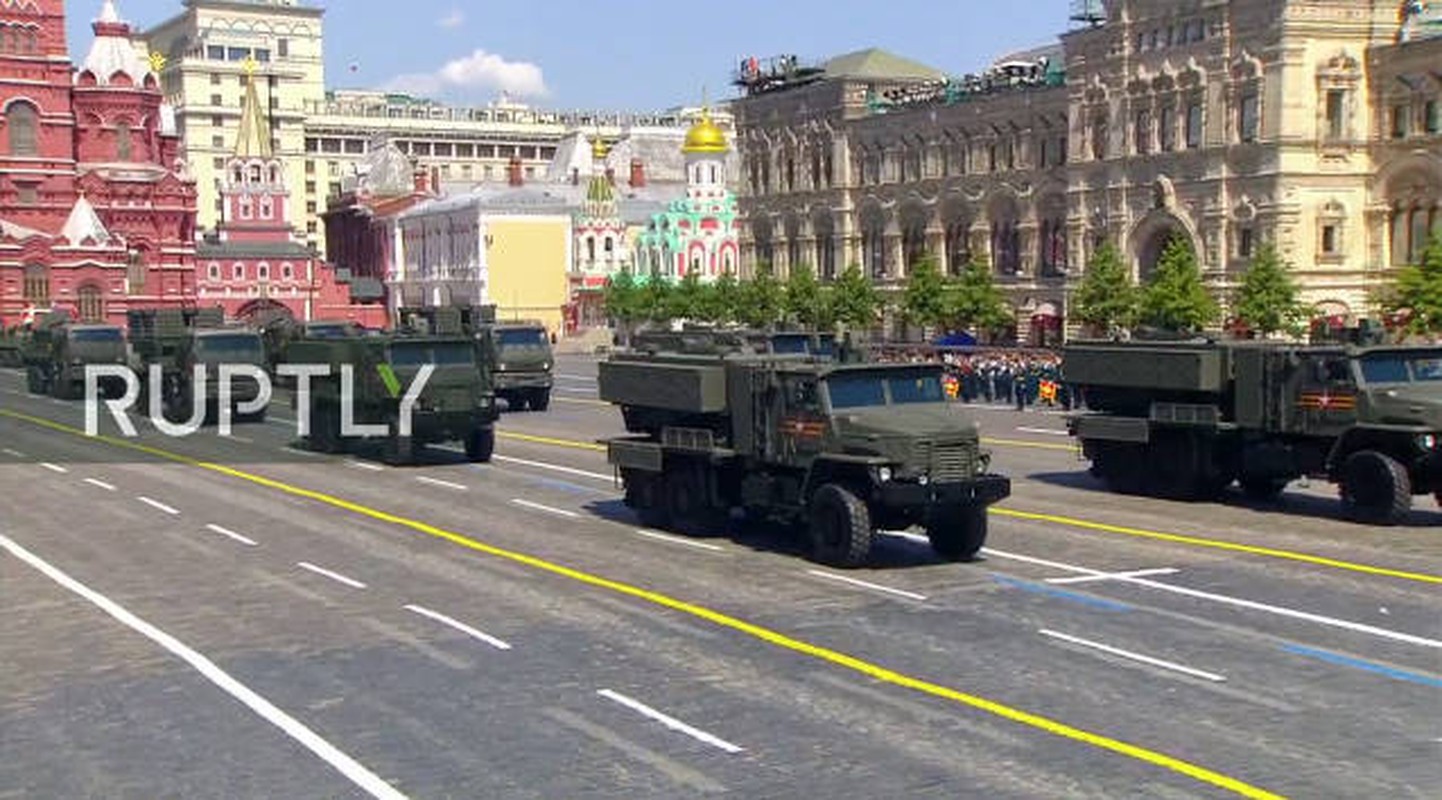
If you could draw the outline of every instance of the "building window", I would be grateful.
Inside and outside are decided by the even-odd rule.
[[[1321,253],[1328,256],[1338,254],[1339,250],[1339,226],[1336,224],[1324,224],[1321,229]]]
[[[1258,95],[1252,91],[1242,96],[1239,108],[1239,137],[1242,142],[1254,142],[1258,139],[1259,127],[1259,102]]]
[[[147,265],[142,251],[132,249],[127,254],[127,274],[126,278],[127,290],[129,294],[140,294],[145,291],[147,279]]]
[[[258,280],[263,281],[269,280],[270,274],[270,270],[269,265],[265,263],[260,263],[257,268],[257,276]]]
[[[23,102],[17,102],[12,104],[6,112],[5,118],[8,140],[9,154],[13,156],[34,156],[38,154],[37,122],[38,116],[35,107]]]
[[[232,271],[232,279],[235,281],[245,281],[245,266],[241,263],[238,262],[233,264]]]
[[[212,115],[211,120],[211,127],[224,127],[224,122],[223,117],[216,115]]]
[[[1430,100],[1425,103],[1424,110],[1424,129],[1427,134],[1432,135],[1438,134],[1442,129],[1442,119],[1439,119],[1439,114],[1438,101],[1434,100]]]
[[[1197,149],[1202,146],[1203,138],[1203,106],[1198,102],[1190,103],[1187,109],[1186,130],[1186,148],[1191,149]]]
[[[1391,136],[1395,139],[1407,138],[1409,131],[1409,122],[1410,108],[1406,105],[1397,105],[1392,108],[1391,113]]]
[[[1332,89],[1326,92],[1325,115],[1327,138],[1331,140],[1339,140],[1344,137],[1346,124],[1345,114],[1346,110],[1346,90]]]
[[[210,77],[210,85],[217,86],[221,84],[221,75],[218,73],[211,73],[209,77]]]
[[[1254,232],[1252,228],[1243,228],[1239,230],[1237,250],[1238,255],[1242,258],[1251,258],[1253,253],[1254,237]]]
[[[212,147],[216,149],[223,149],[225,145],[224,136],[217,135],[212,137]]]
[[[86,323],[98,323],[104,321],[105,314],[104,307],[104,300],[101,288],[93,284],[87,284],[77,289],[77,304],[80,321]]]
[[[1137,112],[1135,121],[1134,140],[1135,150],[1138,155],[1146,155],[1150,153],[1152,138],[1152,120],[1150,110],[1144,109]]]
[[[1102,160],[1106,159],[1108,129],[1107,120],[1104,114],[1095,118],[1092,124],[1091,135],[1091,146],[1093,158],[1097,160]]]
[[[1175,106],[1168,104],[1162,106],[1158,118],[1158,134],[1161,152],[1172,152],[1175,147],[1175,136],[1176,114]]]
[[[212,262],[207,267],[207,275],[209,281],[218,282],[221,280],[221,269],[219,263]]]
[[[277,56],[281,58],[289,58],[289,40],[285,38],[281,38],[276,41]]]
[[[294,279],[294,266],[288,262],[282,264],[281,271],[283,281],[284,280],[289,281]]]
[[[133,156],[133,140],[131,127],[128,122],[118,122],[116,132],[116,150],[117,160],[123,162],[131,161]]]
[[[1429,208],[1420,207],[1394,210],[1392,220],[1392,265],[1397,266],[1415,265],[1419,262],[1423,251],[1427,245],[1429,237],[1432,233],[1442,234],[1442,208],[1436,207]]]
[[[23,298],[38,305],[48,305],[50,298],[49,276],[47,267],[40,265],[30,265],[25,268],[23,280]]]
[[[38,191],[37,186],[30,184],[17,185],[17,200],[20,205],[34,205],[38,203]]]
[[[222,94],[212,94],[210,97],[210,105],[218,107],[223,105]]]
[[[240,197],[239,204],[239,218],[242,220],[251,220],[254,216],[254,205],[253,200],[249,195]]]
[[[267,195],[261,197],[260,204],[260,218],[264,220],[271,220],[274,216],[274,204],[271,196]]]

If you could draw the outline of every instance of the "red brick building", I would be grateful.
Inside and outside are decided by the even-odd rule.
[[[34,309],[59,307],[87,320],[123,322],[126,309],[195,302],[195,182],[186,172],[172,109],[164,104],[152,66],[138,53],[111,0],[105,0],[93,25],[95,40],[82,64],[73,67],[66,48],[64,0],[30,0],[0,3],[0,324],[13,325]]]

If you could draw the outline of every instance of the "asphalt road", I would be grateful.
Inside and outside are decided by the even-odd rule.
[[[620,431],[618,414],[595,399],[594,361],[562,358],[551,411],[505,415],[495,462],[477,466],[439,448],[419,467],[393,469],[367,456],[319,456],[294,449],[294,424],[282,404],[265,424],[239,425],[228,441],[214,436],[87,439],[82,406],[26,396],[19,373],[0,370],[0,765],[0,797],[971,797],[1434,797],[1442,779],[1442,515],[1428,499],[1407,526],[1375,530],[1339,520],[1330,486],[1293,487],[1281,505],[1175,503],[1104,494],[1085,472],[1054,413],[978,409],[997,470],[1014,478],[1014,495],[994,511],[985,561],[941,564],[916,537],[888,536],[872,568],[841,573],[807,562],[794,541],[751,530],[697,541],[637,527],[594,440]]]

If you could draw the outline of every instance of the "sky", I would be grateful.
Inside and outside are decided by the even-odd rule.
[[[326,84],[330,88],[375,88],[411,91],[455,103],[484,105],[508,91],[512,98],[543,108],[651,111],[700,102],[704,90],[712,101],[736,97],[730,73],[743,57],[788,54],[815,61],[869,47],[879,47],[950,73],[975,71],[1009,52],[1049,43],[1068,28],[1069,0],[994,3],[983,0],[718,0],[693,4],[652,0],[504,0],[326,0],[297,0],[324,8]],[[92,40],[90,22],[98,13],[102,0],[65,0],[70,50],[78,61]],[[121,17],[137,28],[149,27],[183,11],[181,0],[115,0]]]

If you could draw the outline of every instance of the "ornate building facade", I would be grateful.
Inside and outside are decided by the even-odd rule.
[[[1224,0],[1180,3],[1167,0],[1114,0],[1093,23],[1062,35],[1059,45],[1002,59],[983,75],[929,80],[905,74],[893,58],[844,57],[822,66],[821,78],[780,91],[756,91],[734,104],[745,172],[742,189],[744,263],[768,260],[782,271],[803,264],[826,276],[853,262],[886,284],[898,282],[928,252],[953,271],[975,255],[991,264],[1016,309],[1020,340],[1050,341],[1064,323],[1068,295],[1098,243],[1108,238],[1122,249],[1139,279],[1148,276],[1168,238],[1179,233],[1193,244],[1207,282],[1224,302],[1261,244],[1275,244],[1320,314],[1366,314],[1371,293],[1414,255],[1427,232],[1442,227],[1436,208],[1442,177],[1442,140],[1437,127],[1440,4],[1384,0]]]
[[[688,132],[683,145],[687,183],[685,195],[669,204],[665,211],[655,214],[636,242],[637,270],[640,276],[678,281],[693,273],[707,284],[725,273],[735,274],[739,268],[738,222],[736,201],[727,184],[727,156],[731,149],[724,132],[713,121],[708,111]]]
[[[184,162],[173,113],[163,102],[153,65],[138,54],[112,0],[105,0],[93,25],[95,39],[84,61],[74,68],[66,50],[64,3],[60,0],[0,4],[0,113],[0,321],[8,325],[39,308],[65,308],[81,319],[124,323],[126,309],[194,302],[196,188]]]

